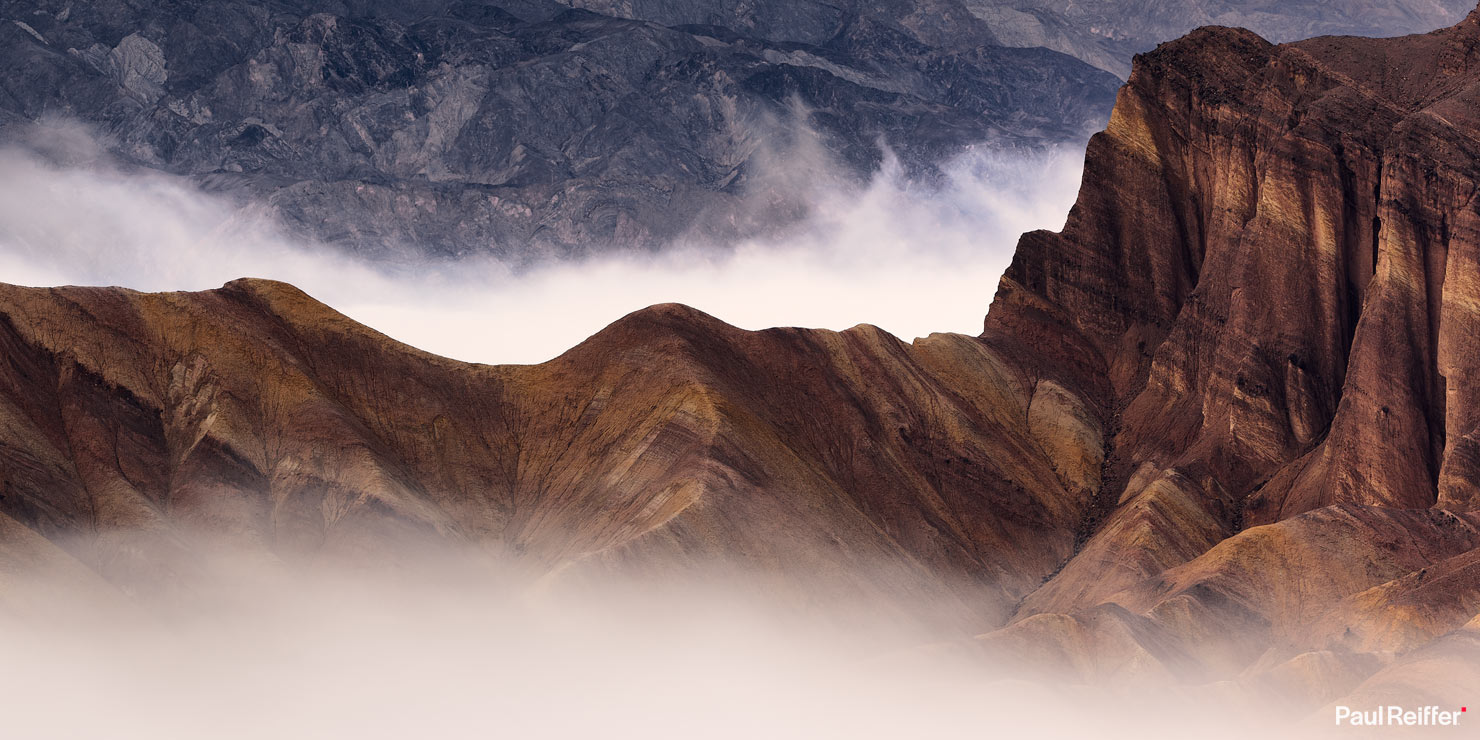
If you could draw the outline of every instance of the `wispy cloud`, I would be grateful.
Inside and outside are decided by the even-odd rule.
[[[654,254],[615,253],[576,261],[546,262],[516,271],[493,258],[378,264],[287,236],[268,212],[203,192],[184,179],[120,168],[77,126],[53,124],[30,144],[0,150],[0,281],[25,284],[103,284],[150,290],[204,290],[245,275],[289,281],[345,313],[411,345],[459,359],[492,363],[524,363],[548,360],[627,312],[660,302],[684,302],[746,329],[785,325],[840,329],[869,322],[907,339],[937,331],[976,332],[1020,232],[1061,226],[1077,189],[1082,152],[1076,149],[1022,152],[970,151],[945,168],[945,177],[929,185],[909,182],[892,161],[868,184],[850,185],[816,149],[777,159],[789,172],[757,180],[769,187],[756,200],[756,218],[764,218],[767,201],[798,199],[809,217],[780,236],[719,248],[689,243]]]
[[[921,647],[920,633],[856,626],[857,612],[816,603],[804,614],[720,584],[674,590],[630,583],[537,597],[497,587],[483,568],[461,569],[438,559],[407,570],[282,569],[246,556],[209,575],[207,590],[182,597],[124,603],[49,582],[38,585],[51,609],[17,620],[0,609],[0,692],[6,736],[29,738],[357,738],[628,738],[692,740],[1033,737],[1042,739],[1242,737],[1265,718],[1163,683],[1109,688],[1004,680],[1002,668],[974,655],[969,638]],[[11,587],[0,604],[26,597],[25,587]]]

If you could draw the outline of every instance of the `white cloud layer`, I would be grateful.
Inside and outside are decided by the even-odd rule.
[[[744,244],[730,250],[676,247],[658,255],[623,254],[539,265],[517,275],[494,259],[380,266],[287,238],[267,215],[201,192],[186,181],[153,173],[125,172],[109,165],[97,144],[78,128],[56,123],[45,132],[47,157],[17,146],[0,152],[0,281],[32,285],[120,285],[142,290],[199,290],[249,275],[288,281],[359,321],[421,349],[463,360],[490,363],[532,363],[552,358],[624,314],[657,303],[680,301],[741,327],[801,326],[843,329],[861,323],[873,323],[907,340],[941,330],[976,334],[1021,231],[1060,227],[1077,190],[1082,153],[1079,149],[1032,153],[972,152],[950,166],[944,184],[934,188],[911,184],[890,164],[866,187],[846,187],[824,174],[797,191],[809,204],[810,220],[780,239]],[[828,166],[809,156],[805,169],[824,173]]]
[[[728,740],[877,740],[909,738],[1034,738],[1044,740],[1199,738],[1273,737],[1259,715],[1204,701],[1197,690],[1159,683],[1119,689],[1009,680],[971,652],[970,639],[916,649],[921,634],[835,626],[851,617],[821,604],[805,616],[715,587],[670,592],[624,584],[555,598],[500,591],[481,575],[434,563],[431,578],[319,570],[295,573],[243,562],[234,565],[237,575],[213,573],[209,593],[125,603],[48,584],[39,585],[54,612],[12,619],[0,608],[0,692],[5,736],[34,740],[88,738],[133,739],[394,738]],[[11,588],[6,600],[19,599],[26,590]]]

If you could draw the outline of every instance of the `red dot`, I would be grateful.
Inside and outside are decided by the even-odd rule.
[[[1467,707],[1462,707],[1461,711],[1462,713],[1467,712]]]

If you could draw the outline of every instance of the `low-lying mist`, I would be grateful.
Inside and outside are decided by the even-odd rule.
[[[0,612],[0,691],[5,736],[31,738],[625,738],[1232,737],[1252,724],[1247,718],[1225,717],[1211,723],[1191,693],[1170,685],[1119,691],[1013,680],[1003,667],[980,659],[964,636],[860,625],[842,605],[819,604],[805,614],[728,590],[724,581],[672,590],[618,581],[577,591],[515,586],[479,567],[428,560],[427,567],[385,572],[331,567],[287,570],[256,557],[241,557],[212,572],[206,586],[191,593],[125,597],[109,588],[63,589],[53,580],[34,589],[7,587]]]
[[[269,213],[203,192],[184,179],[117,167],[91,132],[75,124],[56,122],[32,131],[29,142],[0,149],[0,281],[31,285],[118,285],[143,290],[200,290],[246,275],[288,281],[350,316],[418,348],[459,359],[490,363],[532,363],[552,358],[626,313],[663,301],[689,304],[745,329],[798,326],[843,329],[861,323],[873,323],[907,340],[941,330],[977,334],[1001,274],[1022,231],[1060,227],[1077,191],[1082,154],[1079,148],[1014,152],[986,149],[967,153],[944,167],[944,176],[928,185],[912,182],[891,159],[869,184],[851,184],[816,146],[786,152],[784,176],[755,178],[788,190],[778,196],[805,201],[808,218],[780,237],[721,247],[681,243],[655,254],[610,253],[588,259],[552,261],[515,270],[497,259],[370,261],[290,238]]]

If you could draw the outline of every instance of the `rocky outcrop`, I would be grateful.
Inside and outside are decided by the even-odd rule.
[[[994,650],[1043,656],[1094,678],[1155,670],[1205,681],[1243,673],[1247,685],[1280,686],[1325,675],[1348,691],[1395,656],[1410,654],[1474,618],[1475,479],[1470,458],[1474,264],[1480,252],[1473,211],[1477,167],[1471,97],[1480,71],[1479,11],[1451,29],[1400,39],[1321,38],[1277,47],[1247,31],[1209,27],[1140,57],[1106,130],[1090,142],[1083,191],[1063,233],[1025,235],[986,321],[985,341],[1005,355],[1034,358],[1029,377],[1087,391],[1084,401],[1112,431],[1098,488],[1074,558],[1021,604],[1010,627],[982,638]]]
[[[1475,17],[1450,30],[1397,40],[1324,39],[1276,47],[1242,30],[1206,29],[1142,58],[1106,130],[1091,143],[1083,193],[1064,233],[1025,236],[988,319],[988,339],[1009,347],[1027,330],[1050,336],[1084,368],[1060,362],[1059,383],[1084,388],[1069,371],[1104,374],[1111,386],[1099,405],[1118,430],[1100,496],[1117,504],[1102,533],[1142,531],[1131,523],[1150,505],[1162,519],[1174,519],[1166,550],[1188,554],[1250,525],[1272,522],[1335,503],[1470,510],[1468,350],[1467,268],[1475,239],[1468,206],[1474,171],[1470,139],[1452,111],[1465,109]],[[1440,58],[1442,74],[1404,84],[1403,65]],[[1100,581],[1101,596],[1127,584]],[[1061,578],[1078,578],[1072,562]]]

